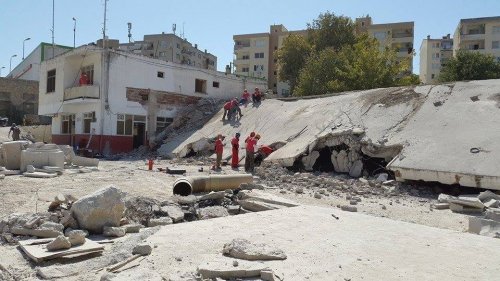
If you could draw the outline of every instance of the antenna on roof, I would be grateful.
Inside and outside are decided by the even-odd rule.
[[[132,23],[130,22],[127,23],[128,27],[128,38],[130,44],[132,40],[131,28],[132,30]]]
[[[182,30],[180,36],[181,38],[185,39],[184,32],[184,28],[185,22],[183,22],[182,26]]]
[[[174,24],[176,23],[172,24],[172,31],[175,36],[176,32],[176,24]]]
[[[106,39],[106,30],[107,14],[107,4],[108,0],[104,0],[104,14],[103,31],[102,29],[103,35],[103,42],[102,46],[104,50],[105,47]]]

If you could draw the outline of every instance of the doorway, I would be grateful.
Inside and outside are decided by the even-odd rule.
[[[144,145],[145,144],[146,130],[146,124],[142,122],[134,122],[133,127],[133,147],[134,149]]]

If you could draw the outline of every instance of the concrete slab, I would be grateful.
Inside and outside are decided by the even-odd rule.
[[[237,123],[221,122],[222,110],[217,114],[202,128],[183,141],[173,150],[173,154],[184,157],[197,141],[219,133],[230,137],[240,131],[243,140],[253,130],[261,135],[260,144],[286,143],[283,147],[272,153],[265,161],[274,161],[286,166],[292,166],[296,158],[314,151],[319,141],[333,136],[356,135],[364,146],[361,151],[371,156],[392,159],[394,152],[402,148],[400,155],[392,160],[388,167],[395,172],[397,180],[421,180],[500,190],[500,170],[497,163],[500,158],[500,131],[497,126],[500,122],[500,112],[498,107],[500,80],[486,80],[482,81],[461,82],[445,85],[430,85],[414,87],[378,89],[346,93],[340,95],[320,98],[296,100],[266,100],[258,107],[242,108],[244,116]],[[230,153],[230,142],[226,139],[225,150],[226,154]],[[471,96],[478,96],[479,101],[471,101]]]
[[[284,280],[380,280],[381,276],[386,280],[495,280],[500,272],[500,251],[500,240],[487,237],[413,224],[326,208],[304,206],[283,209],[166,226],[146,240],[157,247],[142,266],[159,273],[167,280],[171,276],[186,272],[195,273],[199,263],[222,255],[223,245],[236,238],[241,238],[260,243],[266,243],[281,248],[286,254],[288,259],[281,261],[267,261],[263,263],[274,271],[284,274]],[[181,237],[183,243],[171,243],[177,237]],[[332,217],[332,212],[339,217],[338,221]]]

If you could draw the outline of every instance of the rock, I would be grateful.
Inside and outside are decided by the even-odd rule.
[[[65,227],[67,227],[75,229],[79,228],[78,222],[76,220],[71,214],[69,211],[64,211],[66,212],[62,218],[61,217],[60,223]]]
[[[298,187],[295,189],[295,193],[299,194],[303,194],[304,193],[304,189],[302,187]]]
[[[488,190],[485,191],[480,193],[479,194],[477,197],[482,203],[487,202],[491,200],[492,199],[500,201],[500,195],[494,193]]]
[[[474,213],[478,214],[483,212],[483,209],[481,208],[476,208],[468,206],[458,204],[454,203],[449,203],[449,207],[451,211],[461,213]]]
[[[125,236],[126,232],[126,231],[124,228],[120,227],[112,227],[104,226],[103,229],[103,235],[107,237],[121,237]]]
[[[366,185],[368,184],[369,186],[369,181],[367,179],[363,178],[359,178],[358,180],[362,183]]]
[[[221,206],[210,206],[212,207],[207,207],[198,209],[197,211],[197,215],[199,219],[209,219],[213,218],[229,216],[227,209]]]
[[[448,203],[436,203],[431,205],[432,208],[438,210],[448,209],[450,208],[450,204]]]
[[[239,262],[236,260],[233,261],[233,266],[236,267],[239,265]]]
[[[89,236],[89,232],[86,230],[77,229],[67,228],[64,233],[64,235],[68,237],[71,232],[74,231],[79,231],[83,232],[84,236],[87,237]]]
[[[49,266],[47,267],[39,267],[37,270],[37,275],[43,279],[46,280],[61,278],[78,275],[80,273],[80,269],[75,267],[64,267],[60,266],[60,267]]]
[[[449,203],[449,200],[452,199],[456,199],[457,197],[445,194],[441,193],[443,194],[439,194],[438,198],[438,202],[441,203]]]
[[[46,249],[50,251],[55,251],[60,250],[67,249],[71,248],[71,244],[68,238],[63,235],[59,235],[58,237],[49,243],[47,244]]]
[[[223,248],[223,254],[236,258],[240,259],[251,260],[283,260],[287,258],[286,254],[280,249],[271,246],[266,244],[261,244],[253,243],[245,239],[234,239],[229,243],[225,244]]]
[[[241,206],[235,205],[229,205],[226,207],[229,214],[231,215],[235,215],[240,214],[241,208]]]
[[[197,201],[196,195],[195,197],[194,195],[184,196],[174,195],[172,198],[174,201],[181,205],[194,205]]]
[[[33,165],[27,165],[26,167],[26,171],[30,173],[34,173],[35,171],[35,169]]]
[[[378,182],[382,183],[387,181],[389,176],[387,173],[381,173],[377,175],[376,180]]]
[[[205,262],[199,265],[197,271],[204,279],[212,279],[221,278],[225,280],[232,280],[240,278],[256,277],[260,277],[260,271],[268,269],[268,266],[260,262],[240,261],[238,262],[238,266],[234,268],[232,260],[225,259],[215,260],[211,259],[209,262]]]
[[[46,230],[53,230],[62,233],[64,229],[64,227],[62,224],[51,222],[45,222],[39,226],[39,229]]]
[[[276,279],[273,271],[271,270],[262,270],[260,276],[260,278],[264,281],[275,281]]]
[[[13,234],[16,235],[30,236],[34,236],[42,238],[53,238],[57,237],[62,234],[62,232],[50,229],[30,229],[19,227],[11,227],[13,228],[9,231]]]
[[[334,189],[334,187],[332,186],[328,186],[327,189],[328,192],[332,192]]]
[[[132,254],[138,254],[144,256],[151,254],[152,250],[152,248],[149,244],[143,243],[136,245],[133,249]]]
[[[488,201],[484,202],[484,205],[488,208],[498,208],[500,205],[500,201],[495,199],[489,199]]]
[[[301,160],[304,166],[304,169],[307,171],[312,171],[313,169],[313,167],[317,159],[318,157],[319,159],[320,153],[317,151],[312,151],[309,155],[302,157],[302,159]]]
[[[351,166],[349,170],[349,174],[351,177],[358,178],[362,175],[363,169],[363,163],[361,160],[358,160],[354,161],[352,166]]]
[[[173,220],[169,217],[163,217],[155,219],[150,219],[148,223],[148,227],[162,226],[172,224],[173,222]]]
[[[76,246],[84,244],[86,241],[85,236],[86,238],[86,234],[84,231],[80,230],[74,230],[70,232],[69,232],[67,236],[72,246]]]
[[[346,151],[345,150],[341,150],[338,154],[336,158],[337,165],[338,165],[337,169],[335,169],[335,165],[334,163],[334,168],[336,172],[343,173],[349,173],[350,167],[349,169],[349,164],[348,155]]]
[[[74,202],[71,208],[72,213],[81,228],[85,229],[93,233],[102,233],[104,226],[116,227],[120,225],[120,221],[123,216],[125,208],[124,200],[123,199],[124,195],[121,190],[111,185],[101,189],[92,194],[85,196]]]
[[[471,216],[469,219],[468,232],[477,234],[490,237],[499,238],[500,238],[500,222],[492,220],[475,217]]]
[[[447,200],[450,202],[448,203],[452,203],[468,207],[482,209],[485,207],[483,203],[475,196],[460,196],[457,198]]]
[[[485,211],[485,218],[488,219],[493,220],[499,222],[500,222],[500,209],[496,208],[492,208]]]
[[[138,233],[141,231],[139,230],[145,227],[141,224],[128,224],[121,227],[124,228],[126,233]]]
[[[354,200],[350,200],[349,204],[350,202],[350,205],[357,205],[358,201]]]
[[[174,222],[178,222],[183,220],[184,218],[184,213],[180,207],[173,205],[166,205],[168,206],[163,206],[161,207],[161,211],[166,213],[173,221]]]
[[[244,190],[252,190],[254,189],[263,190],[266,188],[263,185],[254,183],[242,183],[241,185],[240,183],[239,189]]]
[[[353,212],[357,212],[357,207],[348,205],[344,205],[340,206],[340,209],[344,211]]]
[[[202,196],[200,196],[198,200],[200,201],[207,200],[220,200],[224,199],[226,194],[225,191],[219,191],[217,192],[211,192]]]

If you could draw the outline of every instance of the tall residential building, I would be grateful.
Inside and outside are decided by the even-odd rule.
[[[421,82],[425,84],[429,84],[436,83],[441,70],[441,68],[445,66],[447,61],[453,56],[453,37],[452,39],[449,34],[446,36],[444,36],[440,39],[432,39],[428,35],[426,40],[424,39],[420,48],[420,78]]]
[[[397,55],[400,60],[407,60],[409,63],[409,71],[411,72],[413,69],[414,41],[414,22],[404,22],[380,24],[373,24],[370,16],[357,18],[355,22],[356,26],[356,33],[360,34],[365,32],[376,39],[380,44],[380,48],[383,49],[387,47],[397,50]]]
[[[289,94],[289,85],[285,82],[278,82],[278,74],[277,61],[273,53],[280,48],[283,44],[284,39],[291,34],[295,34],[303,36],[307,36],[307,30],[288,31],[283,25],[271,25],[269,32],[263,33],[233,35],[234,45],[234,65],[235,73],[239,75],[255,77],[260,77],[268,81],[268,88],[273,90],[276,93],[285,96]],[[368,16],[356,19],[356,33],[366,32],[377,39],[381,44],[381,48],[389,47],[398,49],[398,57],[402,59],[408,59],[410,64],[410,72],[412,69],[413,46],[414,22],[409,22],[382,24],[372,24],[372,18]]]
[[[132,52],[136,54],[140,54],[148,57],[176,63],[183,64],[205,69],[213,70],[217,70],[217,57],[209,53],[206,49],[203,51],[198,49],[198,45],[194,43],[194,46],[186,40],[174,34],[169,34],[161,33],[163,34],[144,35],[143,41],[137,41],[130,43],[126,43],[120,44],[119,49]]]
[[[435,83],[440,73],[441,69],[449,58],[456,55],[458,50],[465,50],[493,55],[500,63],[500,17],[486,17],[482,18],[461,19],[452,38],[448,36],[441,39],[430,39],[430,36],[423,40],[420,50],[420,78],[423,83]]]
[[[454,36],[454,55],[460,49],[468,50],[478,52],[484,54],[492,54],[500,63],[500,17],[486,17],[484,18],[479,18],[461,19],[456,29]]]

